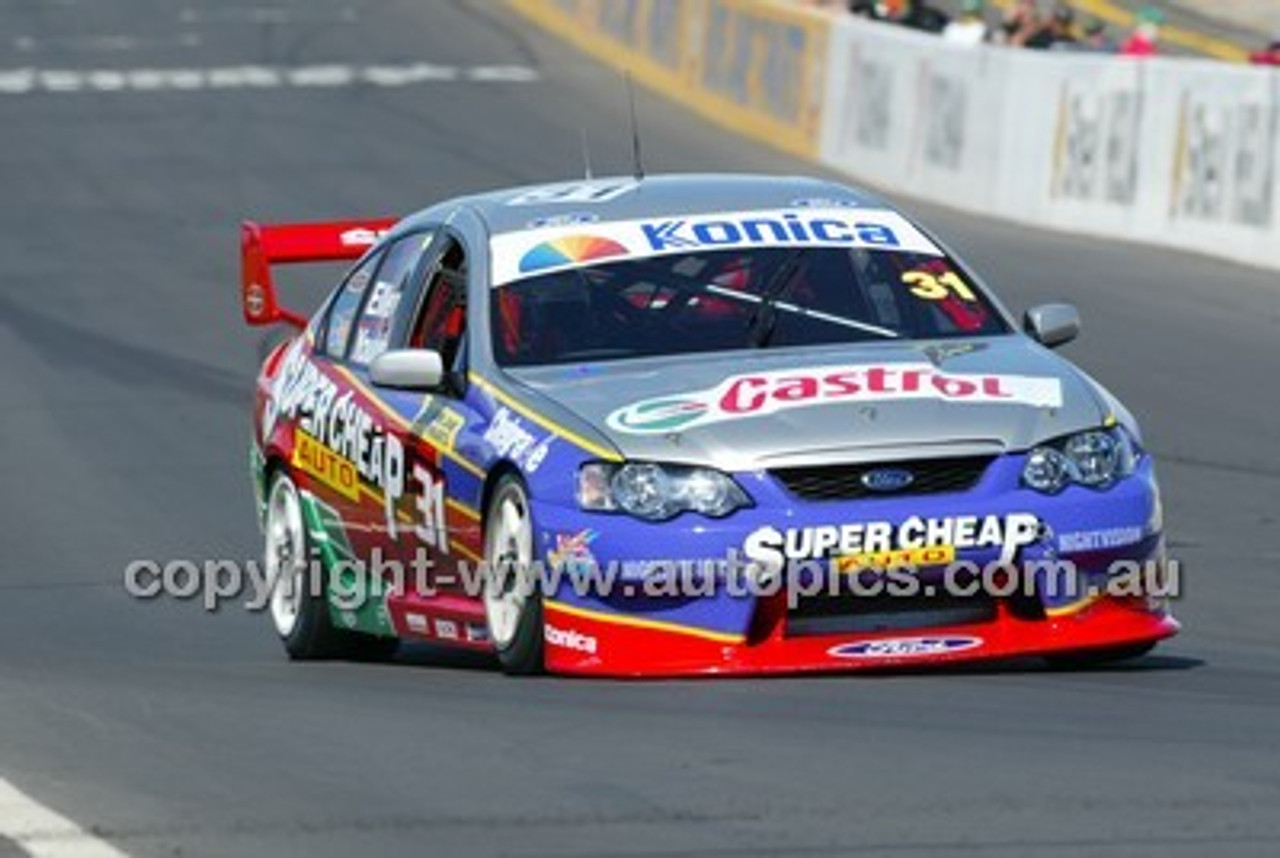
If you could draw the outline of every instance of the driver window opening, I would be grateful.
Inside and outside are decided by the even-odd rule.
[[[442,252],[439,263],[428,279],[422,312],[409,340],[410,347],[439,351],[445,370],[456,372],[462,369],[463,347],[466,324],[466,260],[464,248],[457,241],[449,240],[448,245]]]

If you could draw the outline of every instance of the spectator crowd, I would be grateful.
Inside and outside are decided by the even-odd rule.
[[[1060,1],[1047,9],[1040,0],[1019,0],[997,19],[989,15],[985,0],[963,0],[958,13],[953,17],[923,0],[850,0],[848,6],[852,14],[938,34],[950,41],[966,45],[997,44],[1030,49],[1115,54],[1134,57],[1149,57],[1159,53],[1160,29],[1164,22],[1163,12],[1153,7],[1145,8],[1138,13],[1135,27],[1120,41],[1113,39],[1102,19],[1092,15],[1080,21],[1069,4]]]

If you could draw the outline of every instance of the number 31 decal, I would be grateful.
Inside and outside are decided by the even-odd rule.
[[[423,544],[437,548],[443,554],[449,553],[445,514],[445,486],[443,480],[421,465],[415,463],[413,467],[414,479],[421,484],[421,494],[414,500],[419,519],[415,526],[415,535]]]
[[[965,301],[972,302],[976,301],[977,297],[964,281],[952,270],[939,275],[924,271],[912,271],[902,274],[902,282],[910,287],[911,293],[920,299],[932,301],[942,301],[954,295]]]

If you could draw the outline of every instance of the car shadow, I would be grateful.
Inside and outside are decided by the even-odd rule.
[[[981,676],[1059,674],[1151,673],[1192,670],[1207,666],[1208,662],[1200,658],[1176,655],[1150,654],[1124,661],[1095,664],[1056,663],[1037,656],[1026,656],[983,662],[971,662],[947,665],[889,666],[882,668],[872,667],[866,671],[866,676],[880,678],[931,676]],[[827,678],[837,674],[822,674]]]
[[[396,665],[420,668],[493,672],[499,669],[497,658],[493,654],[455,647],[416,642],[403,642],[392,661]]]

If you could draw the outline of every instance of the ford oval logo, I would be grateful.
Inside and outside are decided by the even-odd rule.
[[[830,648],[827,653],[835,658],[852,659],[899,659],[945,655],[977,648],[984,644],[983,638],[967,636],[950,636],[946,637],[916,637],[870,640],[847,643]]]
[[[866,489],[877,492],[893,492],[902,490],[910,486],[915,480],[914,474],[908,470],[896,468],[881,468],[864,472],[860,478],[860,482]]]

